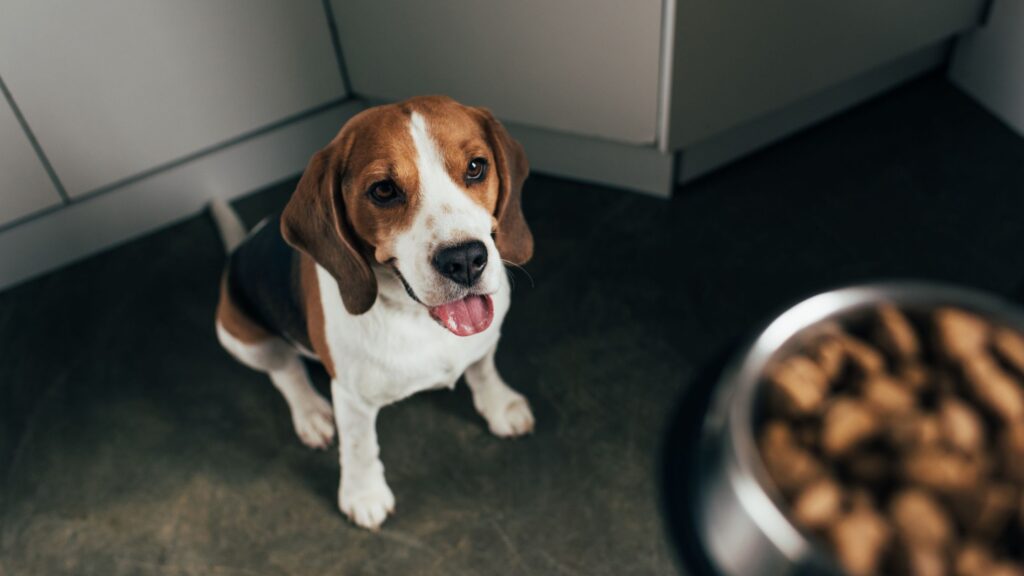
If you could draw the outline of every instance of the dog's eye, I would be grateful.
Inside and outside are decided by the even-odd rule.
[[[391,180],[383,180],[372,185],[367,193],[372,201],[379,206],[388,206],[399,202],[403,199],[403,195],[395,183]]]
[[[470,182],[479,181],[483,180],[486,175],[487,165],[487,159],[477,157],[471,160],[468,165],[465,176],[467,183]]]

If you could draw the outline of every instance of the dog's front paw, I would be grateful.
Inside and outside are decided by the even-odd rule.
[[[378,530],[389,514],[394,512],[395,498],[386,482],[381,480],[348,489],[348,482],[343,482],[339,492],[339,508],[352,522],[361,527],[372,530]]]
[[[493,434],[500,437],[514,437],[533,432],[535,422],[533,414],[525,397],[515,394],[509,398],[507,402],[500,406],[486,411],[485,417]]]
[[[316,394],[312,394],[293,406],[292,413],[293,424],[297,435],[304,445],[312,448],[323,449],[330,445],[334,435],[334,419],[332,407],[325,399]]]

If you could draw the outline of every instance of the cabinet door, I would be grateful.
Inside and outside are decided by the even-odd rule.
[[[670,144],[675,147],[685,146],[778,109],[917,50],[945,39],[977,23],[985,0],[859,0],[678,0],[670,117]]]
[[[0,96],[0,227],[6,224],[37,211],[59,204],[60,198],[14,114],[4,99]]]
[[[412,3],[405,0],[331,0],[354,93],[393,101],[420,94],[445,93],[467,104],[490,106],[501,119],[537,127],[634,143],[651,143],[656,135],[662,1],[658,0],[615,1],[611,0],[520,0],[504,2],[481,2],[473,0],[436,0]]]
[[[4,0],[0,6],[0,72],[70,196],[75,197],[170,162],[345,95],[323,6],[318,1],[244,0],[189,1],[142,0]]]

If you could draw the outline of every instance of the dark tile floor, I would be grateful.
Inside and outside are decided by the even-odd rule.
[[[784,306],[814,291],[846,282],[896,276],[950,280],[1012,295],[1024,281],[1024,142],[936,75],[912,84],[679,190],[671,202],[536,175],[527,184],[524,203],[539,246],[527,278],[520,272],[497,363],[508,381],[530,397],[539,421],[535,435],[519,441],[493,439],[474,412],[466,389],[424,394],[383,411],[379,424],[381,446],[399,510],[378,535],[352,528],[334,508],[338,467],[335,453],[309,452],[294,437],[285,405],[264,377],[235,364],[218,346],[212,329],[222,253],[213,227],[205,217],[195,218],[0,295],[0,574],[547,574],[586,575],[673,574],[673,552],[664,537],[657,495],[657,448],[673,403],[694,371],[727,342]],[[238,206],[249,223],[282,204],[295,183],[291,180],[247,199]]]

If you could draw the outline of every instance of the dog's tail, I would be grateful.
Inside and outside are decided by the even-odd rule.
[[[226,201],[218,198],[213,198],[209,204],[209,210],[219,232],[225,248],[225,252],[229,254],[244,241],[247,235],[247,230],[237,214]]]

